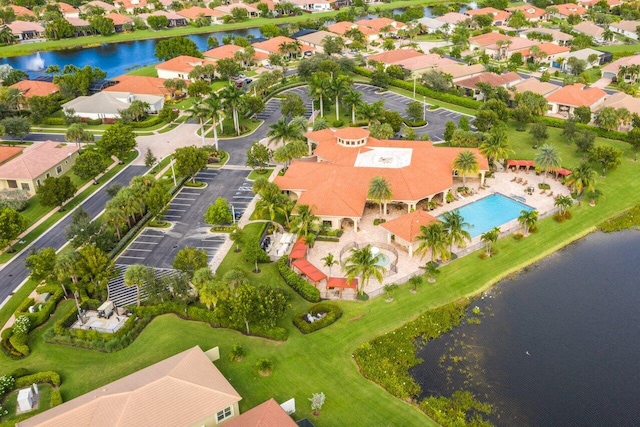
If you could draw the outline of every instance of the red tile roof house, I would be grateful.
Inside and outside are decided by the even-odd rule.
[[[123,32],[128,30],[132,28],[133,24],[133,19],[127,16],[122,15],[117,13],[111,13],[105,16],[113,21],[114,25],[115,32]]]
[[[500,10],[491,7],[479,8],[481,9],[469,10],[464,13],[471,17],[478,15],[488,15],[492,16],[494,25],[497,26],[501,26],[506,25],[507,21],[512,13],[506,11]]]
[[[214,62],[194,57],[182,55],[171,59],[155,66],[159,78],[164,79],[168,79],[177,78],[185,80],[189,80],[188,74],[197,66],[200,66],[208,64],[214,64]]]
[[[499,41],[506,41],[511,40],[511,37],[497,32],[492,32],[483,34],[469,38],[469,50],[477,50],[496,43]]]
[[[578,4],[588,9],[589,9],[602,0],[578,0]],[[605,0],[609,7],[609,11],[615,6],[622,4],[623,3],[619,0]]]
[[[623,57],[617,60],[606,65],[602,69],[602,77],[612,79],[617,78],[621,67],[640,66],[640,53],[632,56]],[[625,82],[631,82],[633,76],[630,73],[622,77]],[[635,78],[640,80],[640,74]]]
[[[10,86],[10,87],[19,89],[25,99],[25,102],[20,105],[20,109],[28,109],[28,104],[26,101],[33,96],[45,97],[59,92],[59,89],[57,85],[49,82],[29,80],[22,80]]]
[[[486,46],[484,48],[485,53],[491,57],[498,60],[508,60],[514,53],[529,50],[532,46],[536,46],[541,43],[537,41],[518,37],[512,37],[508,40],[504,41],[498,41],[497,43]]]
[[[477,85],[479,83],[486,83],[494,87],[501,87],[508,88],[522,81],[522,77],[514,72],[510,72],[500,75],[487,72],[464,80],[460,80],[454,83],[454,86],[458,89],[464,89],[467,95],[472,97],[476,100],[481,101],[484,99],[484,95]]]
[[[408,213],[416,209],[417,203],[437,198],[443,201],[447,192],[454,188],[453,160],[463,148],[434,147],[431,142],[396,140],[381,140],[371,137],[368,130],[361,128],[345,128],[337,130],[326,129],[305,134],[310,145],[317,145],[314,151],[317,161],[294,161],[283,176],[276,177],[275,182],[283,191],[287,191],[300,204],[313,206],[313,213],[324,221],[331,222],[332,228],[338,229],[346,222],[353,225],[356,230],[364,213],[370,180],[376,176],[382,176],[389,182],[393,196],[393,202],[406,204]],[[476,149],[472,149],[479,161],[480,179],[484,183],[484,175],[489,168],[487,161]]]
[[[114,78],[118,83],[103,90],[103,92],[128,92],[140,94],[153,95],[161,96],[165,97],[170,94],[170,91],[164,87],[164,80],[160,78],[142,76],[128,75],[121,75],[121,76]]]
[[[359,25],[351,22],[346,21],[342,21],[331,25],[327,26],[327,31],[342,36],[348,31],[353,28],[359,29],[364,35],[366,37],[368,42],[373,42],[381,38],[379,32],[369,27],[363,25]]]
[[[159,10],[152,13],[148,13],[137,15],[146,21],[151,16],[165,16],[168,20],[168,28],[184,26],[188,25],[188,19],[176,13],[162,10]]]
[[[100,0],[94,0],[85,4],[80,7],[82,11],[86,12],[90,5],[91,6],[99,8],[100,8],[107,12],[117,11],[117,7],[113,6],[113,5]]]
[[[572,3],[566,3],[568,4],[551,5],[546,8],[548,14],[552,17],[563,19],[567,18],[571,15],[576,15],[581,17],[586,14],[586,9],[576,4]]]
[[[604,42],[603,34],[605,30],[601,27],[589,21],[583,21],[573,26],[573,31],[590,36],[594,39],[595,42],[600,43]]]
[[[278,36],[271,39],[261,42],[253,43],[252,45],[257,53],[263,53],[268,55],[273,53],[282,54],[280,47],[284,44],[290,43],[294,43],[296,41],[288,37],[282,36]],[[306,45],[300,43],[300,52],[298,56],[302,56],[307,52],[314,52],[314,48],[310,46]],[[293,53],[289,54],[293,56]]]
[[[35,14],[29,9],[25,7],[21,6],[13,5],[9,4],[7,7],[11,8],[14,12],[17,18],[21,17],[19,16],[35,17]]]
[[[397,33],[398,30],[402,29],[406,29],[409,27],[405,24],[388,18],[382,17],[381,18],[365,19],[357,21],[356,22],[357,25],[367,27],[375,31],[381,35],[381,37],[385,37],[391,34]],[[389,29],[386,31],[381,31],[384,29]]]
[[[210,20],[212,24],[219,24],[223,22],[223,17],[226,14],[220,11],[201,7],[195,6],[175,12],[181,16],[192,22],[202,15]]]
[[[540,56],[539,59],[536,59],[536,55],[533,53],[531,48],[521,51],[524,60],[526,61],[529,57],[533,57],[536,61],[545,63],[549,63],[554,62],[556,58],[560,55],[570,52],[570,47],[566,46],[561,46],[550,42],[546,42],[538,45],[537,46],[540,55],[544,54],[544,57]]]
[[[22,21],[16,20],[11,23],[7,24],[13,35],[16,40],[21,41],[44,39],[45,35],[45,28],[39,24],[34,22]]]
[[[519,6],[506,8],[506,10],[512,13],[518,11],[522,11],[526,19],[531,22],[536,22],[544,19],[546,12],[545,10],[529,4],[525,4]]]
[[[57,2],[57,4],[61,12],[65,18],[79,18],[79,10],[69,4],[62,2]]]
[[[566,118],[573,115],[574,109],[581,106],[589,106],[593,112],[605,100],[606,92],[599,88],[593,87],[586,87],[583,83],[565,86],[554,92],[546,97],[549,105],[548,115],[554,115]]]
[[[79,148],[74,144],[65,145],[59,142],[45,141],[47,142],[36,143],[26,148],[23,153],[0,166],[0,189],[22,189],[34,195],[37,187],[48,177],[57,177],[69,171],[74,164]]]
[[[124,7],[127,13],[133,13],[136,8],[149,8],[153,9],[154,7],[153,3],[146,0],[114,0],[114,4],[118,6]]]
[[[387,231],[387,243],[391,244],[392,240],[399,244],[408,248],[409,257],[412,257],[419,243],[418,237],[421,233],[421,227],[427,226],[440,220],[422,210],[416,210],[414,211],[381,224],[379,225]]]
[[[486,72],[486,67],[482,64],[475,64],[468,66],[464,64],[458,63],[453,64],[448,64],[437,66],[435,69],[440,72],[451,75],[453,83],[472,77],[482,74]]]
[[[260,16],[260,11],[255,6],[242,3],[234,3],[230,4],[216,7],[213,9],[224,14],[222,15],[232,15],[233,9],[237,8],[246,9],[247,13],[250,18],[255,18]]]
[[[90,34],[94,32],[89,22],[83,19],[79,18],[65,18],[66,21],[74,27],[76,37],[77,36],[85,36]]]

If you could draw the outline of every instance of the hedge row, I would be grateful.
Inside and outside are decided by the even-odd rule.
[[[16,389],[27,387],[35,383],[39,384],[42,383],[47,383],[51,384],[56,387],[59,387],[61,383],[61,379],[59,374],[54,371],[44,371],[33,374],[20,377],[16,379],[15,386]]]
[[[278,270],[283,280],[301,296],[308,301],[313,302],[320,302],[320,291],[300,277],[300,276],[287,266],[288,257],[284,256],[277,261]]]
[[[50,402],[50,408],[52,408],[59,405],[63,403],[61,393],[59,389],[54,389],[51,391]]]
[[[134,129],[146,128],[158,125],[159,124],[163,123],[163,120],[158,116],[153,116],[143,121],[137,122],[131,122],[127,123],[127,125]]]
[[[596,133],[599,137],[627,142],[628,142],[627,133],[616,131],[610,131],[602,128],[581,123],[577,123],[577,128],[583,130],[587,130]],[[539,117],[536,117],[536,121],[544,124],[550,127],[563,128],[565,121],[564,119],[554,118],[552,117],[543,116]]]
[[[18,315],[19,313],[23,313],[28,312],[28,308],[33,305],[34,305],[35,301],[33,298],[26,298],[18,307],[15,311],[15,314]]]
[[[296,314],[293,319],[293,323],[303,334],[307,334],[319,330],[328,326],[340,319],[343,313],[341,309],[337,305],[330,303],[322,302],[311,307],[309,310]],[[323,318],[312,323],[308,323],[305,319],[308,313],[315,315],[322,313],[326,314]]]

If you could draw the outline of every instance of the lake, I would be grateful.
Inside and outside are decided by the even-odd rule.
[[[465,389],[474,392],[479,400],[495,404],[496,412],[490,421],[500,426],[638,426],[638,398],[640,391],[640,231],[628,231],[610,234],[598,233],[592,234],[520,273],[512,279],[502,281],[470,306],[467,319],[479,319],[480,324],[469,324],[465,321],[450,333],[429,343],[417,353],[425,361],[412,369],[412,375],[422,387],[423,395],[450,395],[454,390]],[[473,314],[475,306],[482,314]],[[510,254],[502,252],[496,256],[502,257]]]

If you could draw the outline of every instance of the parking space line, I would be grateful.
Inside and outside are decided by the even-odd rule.
[[[135,249],[130,247],[125,251],[127,252],[131,251],[138,252],[136,251],[147,252],[152,252],[152,250],[150,249]]]
[[[129,256],[125,255],[121,255],[117,258],[126,258],[139,259],[143,260],[147,258],[143,257]]]
[[[157,238],[161,238],[164,237],[164,234],[156,235],[158,234],[152,234],[144,232],[141,235],[141,237]]]
[[[197,200],[194,198],[186,198],[180,197],[176,197],[172,200],[180,200],[193,201]]]
[[[185,203],[176,203],[172,201],[171,204],[171,205],[178,206],[184,206],[191,207],[192,205],[193,204]]]
[[[167,209],[167,212],[170,211],[182,212],[186,212],[188,210],[184,209],[178,209],[170,207],[171,208]],[[188,205],[186,206],[191,206],[189,205]]]
[[[136,240],[132,243],[138,243],[142,244],[155,245],[159,244],[159,242],[145,242],[137,240]]]
[[[252,199],[255,197],[253,196],[242,196],[234,195],[233,198],[236,199]]]

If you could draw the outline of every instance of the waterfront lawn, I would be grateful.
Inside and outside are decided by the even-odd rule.
[[[149,66],[138,68],[127,73],[130,75],[140,76],[151,77],[158,77],[157,72],[155,65],[149,65]]]

